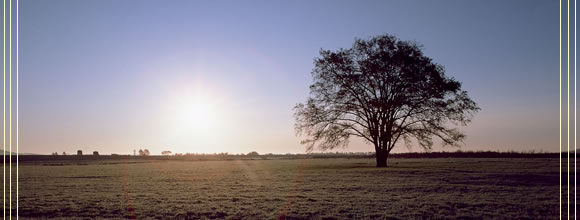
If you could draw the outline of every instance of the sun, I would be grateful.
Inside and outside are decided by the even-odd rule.
[[[198,130],[204,130],[208,129],[212,126],[215,119],[214,111],[212,104],[208,100],[197,98],[193,98],[195,99],[189,101],[182,104],[181,109],[181,116],[182,122]]]
[[[220,87],[199,79],[195,80],[184,80],[180,82],[176,82],[167,87],[167,94],[163,99],[160,106],[159,127],[160,135],[163,139],[163,143],[169,145],[177,152],[214,152],[218,146],[223,146],[228,140],[224,136],[231,134],[233,121],[229,106],[232,102],[228,99],[228,95]]]
[[[212,134],[215,130],[216,124],[218,123],[217,110],[214,100],[207,96],[199,94],[195,95],[181,97],[175,107],[174,121],[176,128],[180,130],[182,133],[186,133],[192,135],[205,135]]]

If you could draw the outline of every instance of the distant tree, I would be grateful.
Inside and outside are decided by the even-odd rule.
[[[366,40],[356,39],[352,48],[335,51],[320,50],[321,57],[315,59],[312,74],[314,82],[310,87],[310,96],[304,104],[295,105],[295,127],[298,135],[308,136],[301,142],[307,145],[307,151],[311,151],[316,147],[322,150],[333,149],[337,147],[346,147],[350,136],[359,136],[375,146],[377,167],[387,167],[387,157],[398,141],[402,139],[409,147],[413,140],[426,149],[431,149],[434,137],[440,139],[444,145],[457,145],[466,137],[456,128],[448,127],[452,125],[466,125],[480,108],[468,97],[467,92],[462,90],[460,82],[446,76],[444,68],[422,53],[420,46],[413,42],[399,40],[395,36],[386,34]]]
[[[149,156],[150,154],[149,150],[148,149],[144,149],[146,150],[143,150],[143,155],[145,156]]]
[[[162,155],[166,155],[167,156],[172,154],[172,152],[170,151],[162,151],[161,153]]]
[[[144,152],[141,148],[138,152],[139,154],[139,156],[144,156]]]
[[[256,156],[260,156],[259,155],[256,151],[251,151],[253,152],[250,152],[246,155],[252,157]]]
[[[66,152],[62,152],[62,155],[67,155]]]

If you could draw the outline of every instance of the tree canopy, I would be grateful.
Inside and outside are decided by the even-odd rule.
[[[425,149],[432,149],[434,137],[438,139],[445,145],[458,145],[466,136],[452,125],[467,125],[479,108],[475,102],[469,98],[467,92],[461,89],[461,83],[451,77],[447,77],[443,66],[433,62],[431,58],[425,56],[416,42],[402,41],[392,35],[385,34],[366,40],[357,38],[352,47],[336,51],[320,50],[320,58],[315,58],[312,74],[314,82],[310,87],[310,95],[305,103],[301,103],[295,106],[295,126],[297,133],[306,137],[302,142],[309,152],[316,148],[324,150],[347,146],[349,137],[354,136],[360,137],[373,144],[377,155],[377,166],[386,166],[387,156],[401,139],[409,145],[413,140]]]

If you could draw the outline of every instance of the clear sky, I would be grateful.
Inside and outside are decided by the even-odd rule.
[[[314,59],[321,48],[333,50],[350,47],[356,37],[365,38],[384,33],[393,34],[404,40],[414,40],[422,44],[425,54],[446,68],[446,74],[464,83],[463,87],[482,109],[468,127],[462,128],[468,135],[462,150],[531,150],[558,151],[558,2],[550,1],[333,1],[192,1],[96,0],[90,1],[64,0],[27,0],[20,3],[20,151],[34,153],[90,151],[97,150],[103,153],[132,153],[133,149],[148,148],[155,155],[166,149],[175,152],[219,152],[246,153],[253,150],[263,153],[303,153],[305,149],[293,129],[293,106],[307,99]],[[373,147],[354,139],[346,151],[373,151]],[[407,152],[408,148],[400,147],[396,152]]]

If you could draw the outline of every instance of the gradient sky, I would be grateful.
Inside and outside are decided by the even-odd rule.
[[[424,45],[424,53],[446,68],[447,74],[464,83],[463,87],[482,109],[468,127],[462,128],[468,135],[462,150],[531,150],[558,151],[558,3],[553,1],[271,1],[133,1],[95,0],[91,1],[27,0],[20,3],[20,151],[35,153],[90,151],[97,150],[103,153],[132,153],[133,149],[148,148],[155,155],[166,149],[175,152],[219,152],[246,153],[253,150],[263,153],[303,153],[305,149],[293,129],[293,106],[307,99],[314,59],[321,48],[333,50],[350,47],[356,37],[366,38],[384,33],[394,34],[404,40],[414,40]],[[187,118],[188,104],[193,99],[212,104],[208,116]],[[372,146],[353,139],[349,148],[338,151],[374,151]],[[196,120],[207,120],[207,130],[185,123]],[[406,152],[410,150],[402,146],[395,152]]]

